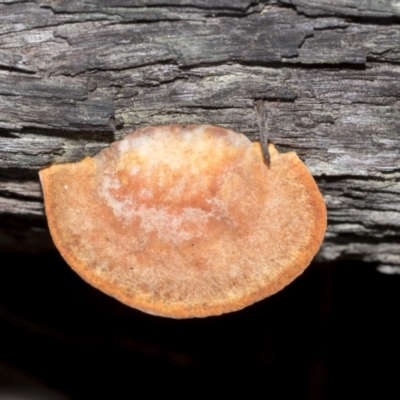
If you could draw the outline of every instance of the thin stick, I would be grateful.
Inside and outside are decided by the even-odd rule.
[[[255,100],[255,106],[258,120],[260,141],[265,161],[270,165],[270,154],[268,148],[268,144],[269,134],[267,130],[266,123],[266,111],[263,100]]]

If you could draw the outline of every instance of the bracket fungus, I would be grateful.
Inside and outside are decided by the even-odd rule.
[[[269,143],[270,164],[264,162],[260,143],[253,143],[242,134],[218,127],[206,125],[171,125],[149,127],[139,130],[112,144],[95,156],[76,163],[53,165],[40,171],[49,228],[55,244],[68,264],[87,282],[130,306],[151,314],[175,318],[204,317],[239,310],[280,290],[304,271],[320,247],[326,227],[326,206],[314,180],[304,164],[293,152],[281,154]]]

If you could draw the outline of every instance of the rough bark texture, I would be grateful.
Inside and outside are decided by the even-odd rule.
[[[329,217],[329,227],[318,260],[355,258],[387,265],[400,265],[400,110],[400,8],[397,1],[351,0],[322,1],[302,0],[261,1],[257,0],[156,0],[146,1],[113,0],[85,1],[51,0],[26,1],[0,0],[0,248],[4,250],[39,251],[53,247],[47,231],[37,170],[52,163],[80,160],[86,155],[93,155],[111,142],[140,127],[157,124],[184,123],[209,123],[234,129],[258,141],[254,100],[263,99],[266,103],[271,140],[283,151],[295,150],[311,170],[327,202]]]

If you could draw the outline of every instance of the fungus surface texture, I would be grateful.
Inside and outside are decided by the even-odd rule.
[[[93,156],[76,163],[53,165],[40,171],[48,222],[53,240],[67,263],[87,282],[130,306],[152,314],[176,318],[203,317],[239,310],[280,290],[305,270],[320,247],[326,227],[326,207],[314,179],[294,152],[281,154],[270,144],[271,164],[264,163],[260,144],[251,142],[244,135],[219,127],[203,125],[144,127]]]

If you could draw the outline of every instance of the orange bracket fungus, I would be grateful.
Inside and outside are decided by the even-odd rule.
[[[238,310],[277,292],[303,272],[320,247],[326,227],[326,208],[318,187],[306,167],[293,152],[281,154],[269,143],[270,162],[265,164],[260,143],[253,143],[242,134],[218,127],[205,125],[172,125],[147,127],[130,134],[94,156],[75,163],[53,165],[40,171],[48,222],[53,240],[67,263],[87,282],[128,305],[151,314],[175,318],[204,317]]]

